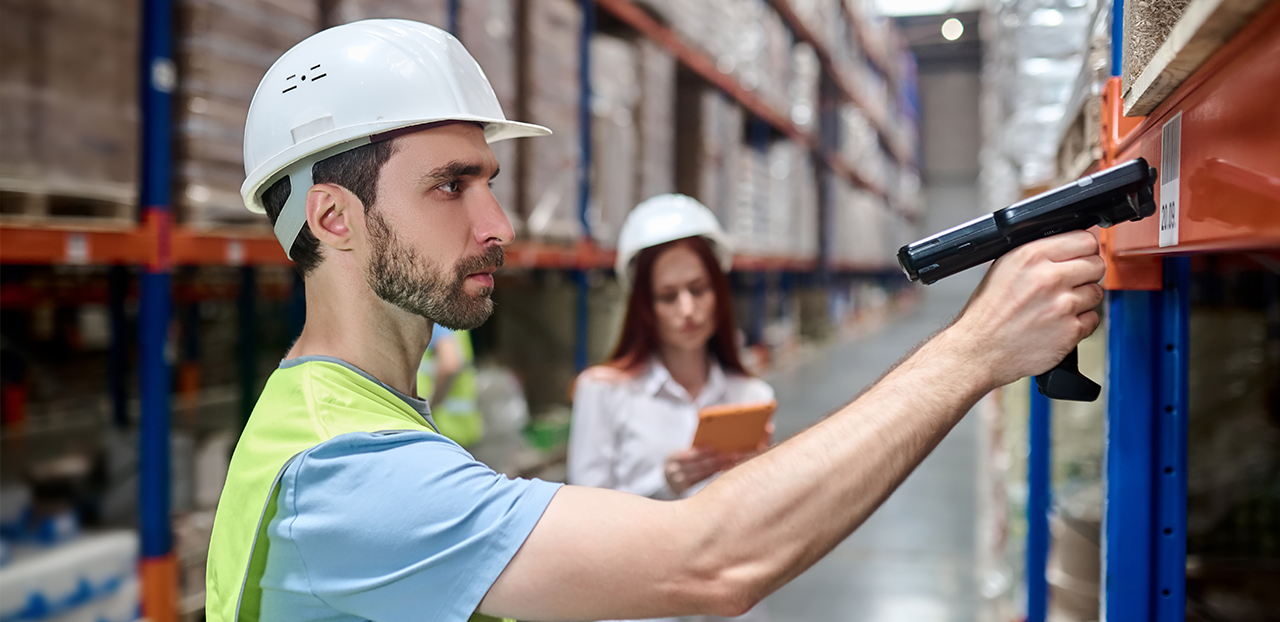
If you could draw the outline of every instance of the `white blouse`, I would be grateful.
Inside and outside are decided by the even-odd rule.
[[[660,499],[673,499],[675,495],[665,480],[664,463],[670,454],[690,447],[698,424],[698,411],[708,406],[772,400],[774,396],[772,388],[762,380],[733,373],[726,374],[719,364],[712,358],[707,383],[696,398],[692,398],[655,357],[639,374],[629,377],[611,368],[604,367],[589,369],[579,377],[575,388],[568,456],[568,479],[570,484],[608,488]],[[689,496],[706,485],[708,480],[688,489],[684,496]]]

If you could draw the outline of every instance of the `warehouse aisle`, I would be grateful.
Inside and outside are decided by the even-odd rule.
[[[978,600],[975,549],[978,422],[970,415],[858,531],[824,560],[767,600],[774,622],[827,621],[892,622],[967,622],[975,619]],[[871,383],[913,345],[942,327],[961,307],[980,276],[980,269],[927,288],[924,303],[907,316],[895,319],[871,335],[833,345],[797,366],[769,376],[781,404],[777,424],[780,437],[792,435],[850,399],[852,391]]]

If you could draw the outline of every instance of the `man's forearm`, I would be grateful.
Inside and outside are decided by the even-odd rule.
[[[985,372],[955,335],[943,333],[924,345],[860,397],[831,416],[766,453],[724,474],[699,494],[686,501],[688,513],[704,536],[696,542],[695,554],[706,555],[707,565],[721,565],[723,571],[749,580],[762,598],[805,570],[846,537],[871,514],[992,386]],[[695,561],[694,567],[709,567]]]

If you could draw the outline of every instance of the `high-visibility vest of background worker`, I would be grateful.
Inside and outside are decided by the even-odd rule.
[[[484,430],[483,418],[478,406],[476,386],[476,373],[473,348],[469,331],[452,331],[442,326],[436,326],[429,346],[423,357],[417,373],[419,396],[430,403],[432,417],[439,432],[465,447],[472,447],[483,438]]]

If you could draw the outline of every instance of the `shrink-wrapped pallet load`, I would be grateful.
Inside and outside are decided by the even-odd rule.
[[[677,68],[675,58],[659,45],[648,39],[642,39],[637,42],[639,50],[640,90],[639,117],[640,164],[638,194],[640,200],[656,195],[675,191],[676,183],[675,176],[676,78]]]
[[[764,212],[767,208],[769,186],[767,153],[748,143],[738,143],[734,186],[736,190],[734,199],[722,218],[722,222],[734,243],[735,250],[741,253],[762,254],[765,250],[762,238],[765,232]]]
[[[179,80],[175,100],[175,168],[174,199],[179,221],[192,226],[209,226],[227,223],[266,223],[261,217],[244,209],[239,190],[245,178],[243,166],[243,132],[249,106],[260,79],[281,54],[319,29],[318,3],[308,0],[180,0],[176,8],[178,26],[175,49]]]
[[[580,148],[579,129],[580,91],[579,74],[580,60],[578,50],[583,19],[579,4],[573,0],[527,0],[524,6],[523,47],[519,54],[524,102],[521,118],[549,127],[554,135],[530,141],[518,141],[517,149],[521,155],[521,205],[530,239],[567,242],[576,240],[581,234],[579,215],[579,175]]]
[[[788,244],[788,255],[796,257],[813,258],[817,256],[819,240],[819,219],[817,185],[817,178],[811,155],[808,150],[796,145],[791,152],[792,162],[788,177],[790,208],[786,211],[791,215],[788,219],[791,227]]]
[[[695,196],[712,210],[725,225],[731,217],[731,211],[737,203],[738,186],[737,181],[739,166],[740,146],[743,142],[744,116],[742,109],[718,91],[706,90],[700,98],[701,124],[699,131],[701,139],[697,147],[700,153],[700,163],[697,172],[697,188]]]
[[[540,123],[534,119],[520,118],[518,102],[518,86],[516,0],[469,0],[459,3],[457,36],[480,65],[489,81],[507,118]],[[524,236],[524,222],[518,211],[519,164],[517,160],[517,146],[520,140],[508,140],[490,144],[502,170],[493,185],[494,195],[506,213],[520,239]]]
[[[614,247],[625,216],[638,201],[636,189],[639,160],[639,143],[636,120],[639,101],[637,49],[631,42],[617,37],[598,35],[591,39],[592,138],[591,195],[588,215],[592,237],[598,245],[608,248]]]
[[[792,68],[791,79],[788,89],[790,104],[788,112],[792,123],[807,131],[811,131],[816,127],[818,116],[819,83],[821,72],[820,61],[812,47],[804,43],[799,43],[792,48]]]
[[[426,23],[448,30],[448,4],[446,0],[336,0],[329,16],[329,22],[336,24],[346,23],[366,19],[407,19]]]
[[[52,199],[95,200],[103,204],[67,206],[73,214],[132,218],[137,185],[139,152],[138,67],[141,10],[137,0],[123,0],[113,3],[64,0],[8,0],[0,5],[0,136],[0,191],[14,192],[12,205],[6,196],[5,209],[41,218],[49,213]]]

